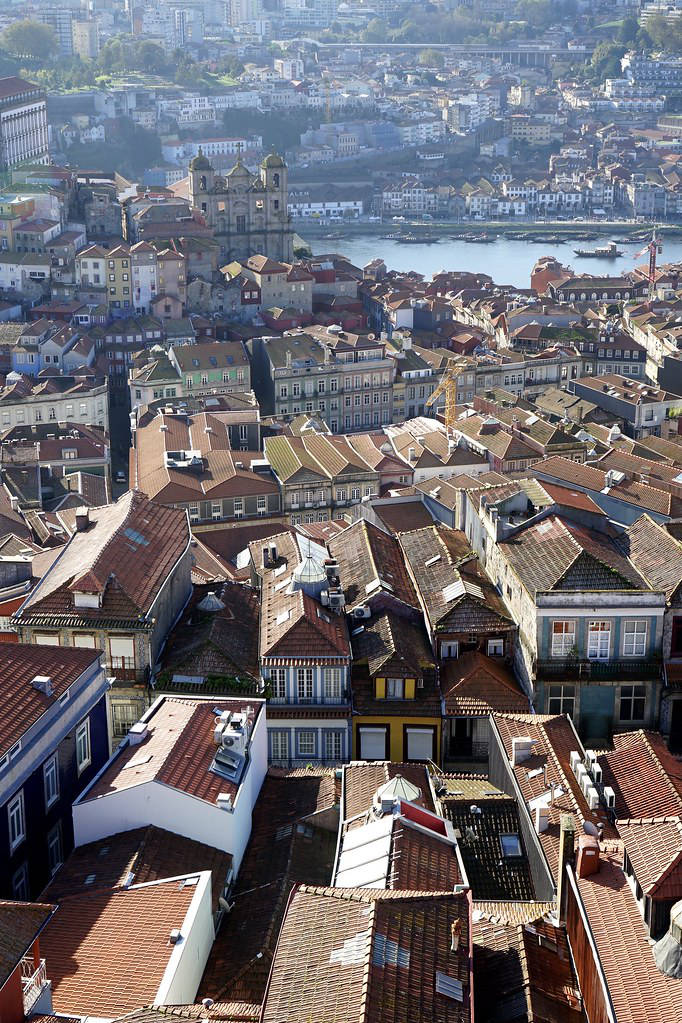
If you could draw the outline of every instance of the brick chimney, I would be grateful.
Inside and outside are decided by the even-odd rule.
[[[598,872],[600,867],[599,844],[598,838],[592,835],[585,834],[580,836],[578,843],[578,852],[576,868],[576,873],[579,878],[584,878]]]

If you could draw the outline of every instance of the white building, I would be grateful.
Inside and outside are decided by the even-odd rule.
[[[48,132],[46,98],[44,92],[37,86],[17,77],[0,78],[0,168],[5,169],[17,166],[25,162],[48,164]]]
[[[252,812],[267,770],[267,731],[265,701],[160,696],[123,740],[118,749],[73,806],[74,840],[77,847],[126,830],[152,825],[232,854],[236,874],[251,833]]]
[[[108,410],[108,383],[105,378],[89,379],[70,376],[59,376],[51,379],[52,389],[46,391],[44,379],[30,380],[27,376],[11,371],[7,376],[5,386],[0,392],[0,425],[3,430],[19,425],[28,425],[53,422],[74,422],[101,426],[108,431],[109,427]]]

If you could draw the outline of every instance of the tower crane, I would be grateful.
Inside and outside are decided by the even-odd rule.
[[[467,363],[459,362],[453,364],[445,371],[438,384],[426,402],[426,407],[431,407],[441,395],[445,395],[445,410],[444,414],[446,429],[448,433],[454,428],[456,418],[458,377],[468,368]]]
[[[662,252],[662,242],[658,239],[656,228],[654,228],[651,241],[640,251],[633,257],[636,259],[648,252],[649,256],[648,271],[647,277],[649,284],[649,297],[652,297],[655,289],[656,277],[657,255]]]

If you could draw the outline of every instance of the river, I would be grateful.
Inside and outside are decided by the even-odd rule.
[[[465,270],[490,274],[497,284],[507,284],[524,288],[530,287],[530,273],[538,257],[552,255],[578,273],[590,273],[602,276],[618,275],[646,262],[646,256],[635,259],[636,253],[642,249],[643,242],[619,242],[618,247],[623,250],[623,255],[614,259],[576,257],[573,250],[577,247],[591,248],[606,244],[609,236],[601,235],[594,241],[572,241],[554,243],[527,241],[500,237],[491,243],[472,243],[444,238],[432,244],[404,244],[376,236],[360,235],[334,241],[322,239],[312,240],[311,247],[315,255],[333,252],[343,253],[355,266],[362,267],[375,258],[380,257],[385,260],[388,269],[403,271],[415,270],[427,277],[442,270]],[[664,239],[660,262],[682,262],[682,238]]]

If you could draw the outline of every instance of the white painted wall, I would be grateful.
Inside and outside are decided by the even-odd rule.
[[[252,732],[249,750],[250,758],[231,811],[222,810],[216,805],[154,780],[94,798],[85,793],[73,806],[74,842],[78,846],[127,830],[152,825],[231,853],[236,876],[251,832],[252,811],[267,770],[267,728],[264,704]]]
[[[175,945],[154,1001],[156,1005],[171,1005],[190,1004],[194,1001],[215,936],[212,913],[211,871],[199,872],[195,893],[181,928],[181,940]]]

